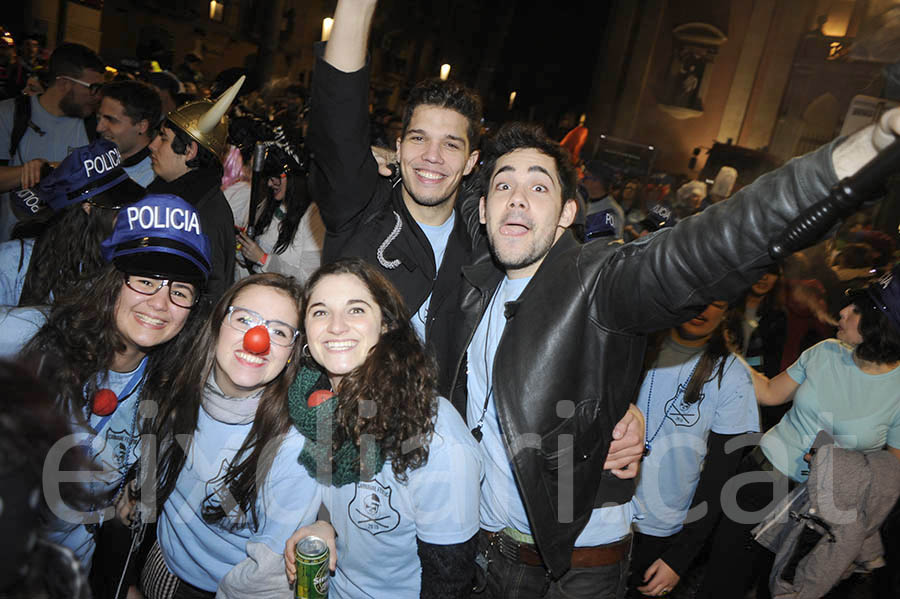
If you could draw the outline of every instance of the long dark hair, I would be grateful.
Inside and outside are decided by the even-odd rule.
[[[124,286],[124,274],[108,263],[91,279],[56,298],[46,323],[24,347],[20,353],[21,362],[31,366],[57,393],[60,406],[79,421],[84,421],[84,411],[88,401],[98,389],[97,375],[108,370],[117,353],[126,351],[126,345],[116,326],[116,307],[120,292]],[[177,355],[177,341],[184,336],[179,334],[164,344],[153,348],[148,365],[148,379],[151,371],[171,366],[178,363],[164,357]],[[202,302],[193,309],[186,322],[182,334],[203,310]],[[165,347],[167,351],[156,351]]]
[[[159,412],[150,428],[160,442],[157,501],[160,509],[173,490],[185,462],[190,445],[175,442],[176,435],[185,435],[190,439],[196,430],[204,387],[213,370],[220,328],[226,325],[227,310],[243,290],[254,285],[273,288],[282,291],[297,303],[298,315],[303,290],[293,278],[274,273],[247,276],[227,290],[214,308],[211,315],[193,340],[187,358],[163,384],[154,386],[148,397],[158,402]],[[228,528],[237,529],[249,524],[254,530],[258,528],[257,499],[260,485],[266,478],[279,446],[275,441],[288,432],[292,425],[287,404],[287,391],[299,371],[299,343],[295,343],[289,364],[274,380],[267,384],[259,403],[251,429],[224,476],[218,482],[228,488],[241,514],[228,523]],[[204,498],[203,519],[210,523],[220,522],[233,514],[234,505],[222,505],[212,501],[212,494]]]
[[[345,258],[323,266],[310,277],[305,287],[302,313],[305,317],[311,295],[317,284],[326,276],[344,274],[354,275],[366,286],[382,312],[382,333],[364,363],[342,378],[337,391],[339,398],[333,442],[334,454],[348,437],[358,448],[362,435],[370,435],[378,443],[398,480],[405,481],[407,471],[426,465],[437,411],[436,390],[436,370],[409,321],[409,316],[402,297],[390,282],[373,267],[359,258]],[[360,417],[360,401],[372,401],[378,407],[373,418]],[[306,360],[308,367],[322,369],[310,356]],[[414,449],[408,449],[411,441]]]
[[[281,254],[292,244],[302,218],[311,202],[311,197],[308,191],[304,176],[288,173],[285,182],[284,216],[279,225],[279,234],[271,253]],[[270,187],[264,207],[257,219],[256,227],[257,237],[267,230],[280,203],[274,199],[274,192]]]
[[[731,339],[734,338],[730,326],[735,320],[730,313],[733,308],[729,308],[729,312],[724,315],[721,322],[712,333],[708,341],[691,378],[688,382],[682,400],[689,405],[702,400],[703,396],[701,392],[704,386],[715,378],[720,388],[724,372],[727,358],[733,350]],[[656,362],[662,349],[663,342],[670,336],[670,330],[664,330],[652,336],[644,359],[644,377],[651,368],[656,368]]]
[[[51,296],[57,298],[99,271],[104,264],[100,252],[100,244],[112,231],[117,210],[107,209],[93,206],[89,215],[82,207],[81,203],[76,203],[55,215],[47,222],[47,227],[35,242],[19,302],[19,306],[48,304]]]

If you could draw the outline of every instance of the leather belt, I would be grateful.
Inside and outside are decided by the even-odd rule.
[[[571,568],[583,568],[605,566],[616,564],[627,558],[630,552],[633,537],[629,535],[622,540],[609,544],[590,547],[578,547],[572,549]],[[513,561],[517,561],[529,566],[546,567],[535,545],[518,542],[500,531],[492,532],[482,529],[482,533],[486,535],[491,545],[495,545],[501,554]]]

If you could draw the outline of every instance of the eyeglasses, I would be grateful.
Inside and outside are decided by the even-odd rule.
[[[125,280],[125,284],[132,290],[140,294],[148,296],[155,295],[163,286],[168,286],[169,290],[169,299],[176,306],[188,309],[192,308],[199,300],[200,297],[192,284],[164,279],[158,279],[150,277],[134,275],[128,275]]]
[[[63,76],[57,76],[57,79],[65,79],[81,85],[88,88],[90,93],[95,96],[100,91],[104,84],[105,83],[94,83],[92,84],[72,77],[61,75]]]
[[[235,306],[230,306],[227,315],[227,321],[230,326],[238,331],[243,332],[260,325],[265,326],[269,333],[271,342],[276,345],[287,347],[292,346],[299,333],[297,329],[281,321],[275,320],[266,320],[259,314],[251,310]]]

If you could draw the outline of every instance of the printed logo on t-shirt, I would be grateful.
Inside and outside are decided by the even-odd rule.
[[[228,471],[230,464],[229,460],[223,459],[217,474],[211,479],[206,482],[205,487],[205,497],[208,497],[211,505],[227,505],[228,501],[231,496],[227,488],[223,483],[223,480]]]
[[[400,523],[400,513],[391,505],[392,490],[390,486],[385,487],[377,480],[363,481],[357,483],[354,497],[348,506],[348,513],[351,521],[358,527],[375,535],[394,530]]]
[[[131,441],[131,437],[128,431],[124,430],[115,430],[107,429],[105,433],[103,446],[97,453],[97,459],[105,471],[110,472],[115,472],[121,475],[125,474],[129,466],[133,461],[129,457]]]
[[[691,404],[684,402],[684,394],[687,384],[680,384],[674,397],[667,401],[665,408],[666,417],[670,420],[677,426],[681,426],[690,427],[696,425],[700,418],[700,406],[705,395],[701,392],[697,401]]]

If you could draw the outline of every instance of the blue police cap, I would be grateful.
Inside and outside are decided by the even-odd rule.
[[[105,208],[118,209],[141,198],[145,192],[138,184],[131,180],[120,164],[121,158],[116,145],[106,139],[97,139],[93,143],[75,149],[49,174],[34,188],[21,190],[15,193],[18,205],[17,216],[36,214],[46,207],[57,213],[74,204],[87,201]]]
[[[671,209],[662,204],[656,204],[649,209],[646,217],[641,221],[647,230],[653,232],[667,227],[671,227],[677,224],[677,217]]]
[[[208,236],[202,232],[198,213],[191,205],[179,197],[168,194],[153,194],[120,210],[112,235],[101,243],[101,252],[104,260],[113,262],[119,270],[127,273],[203,284],[207,279],[211,269],[211,250]]]

